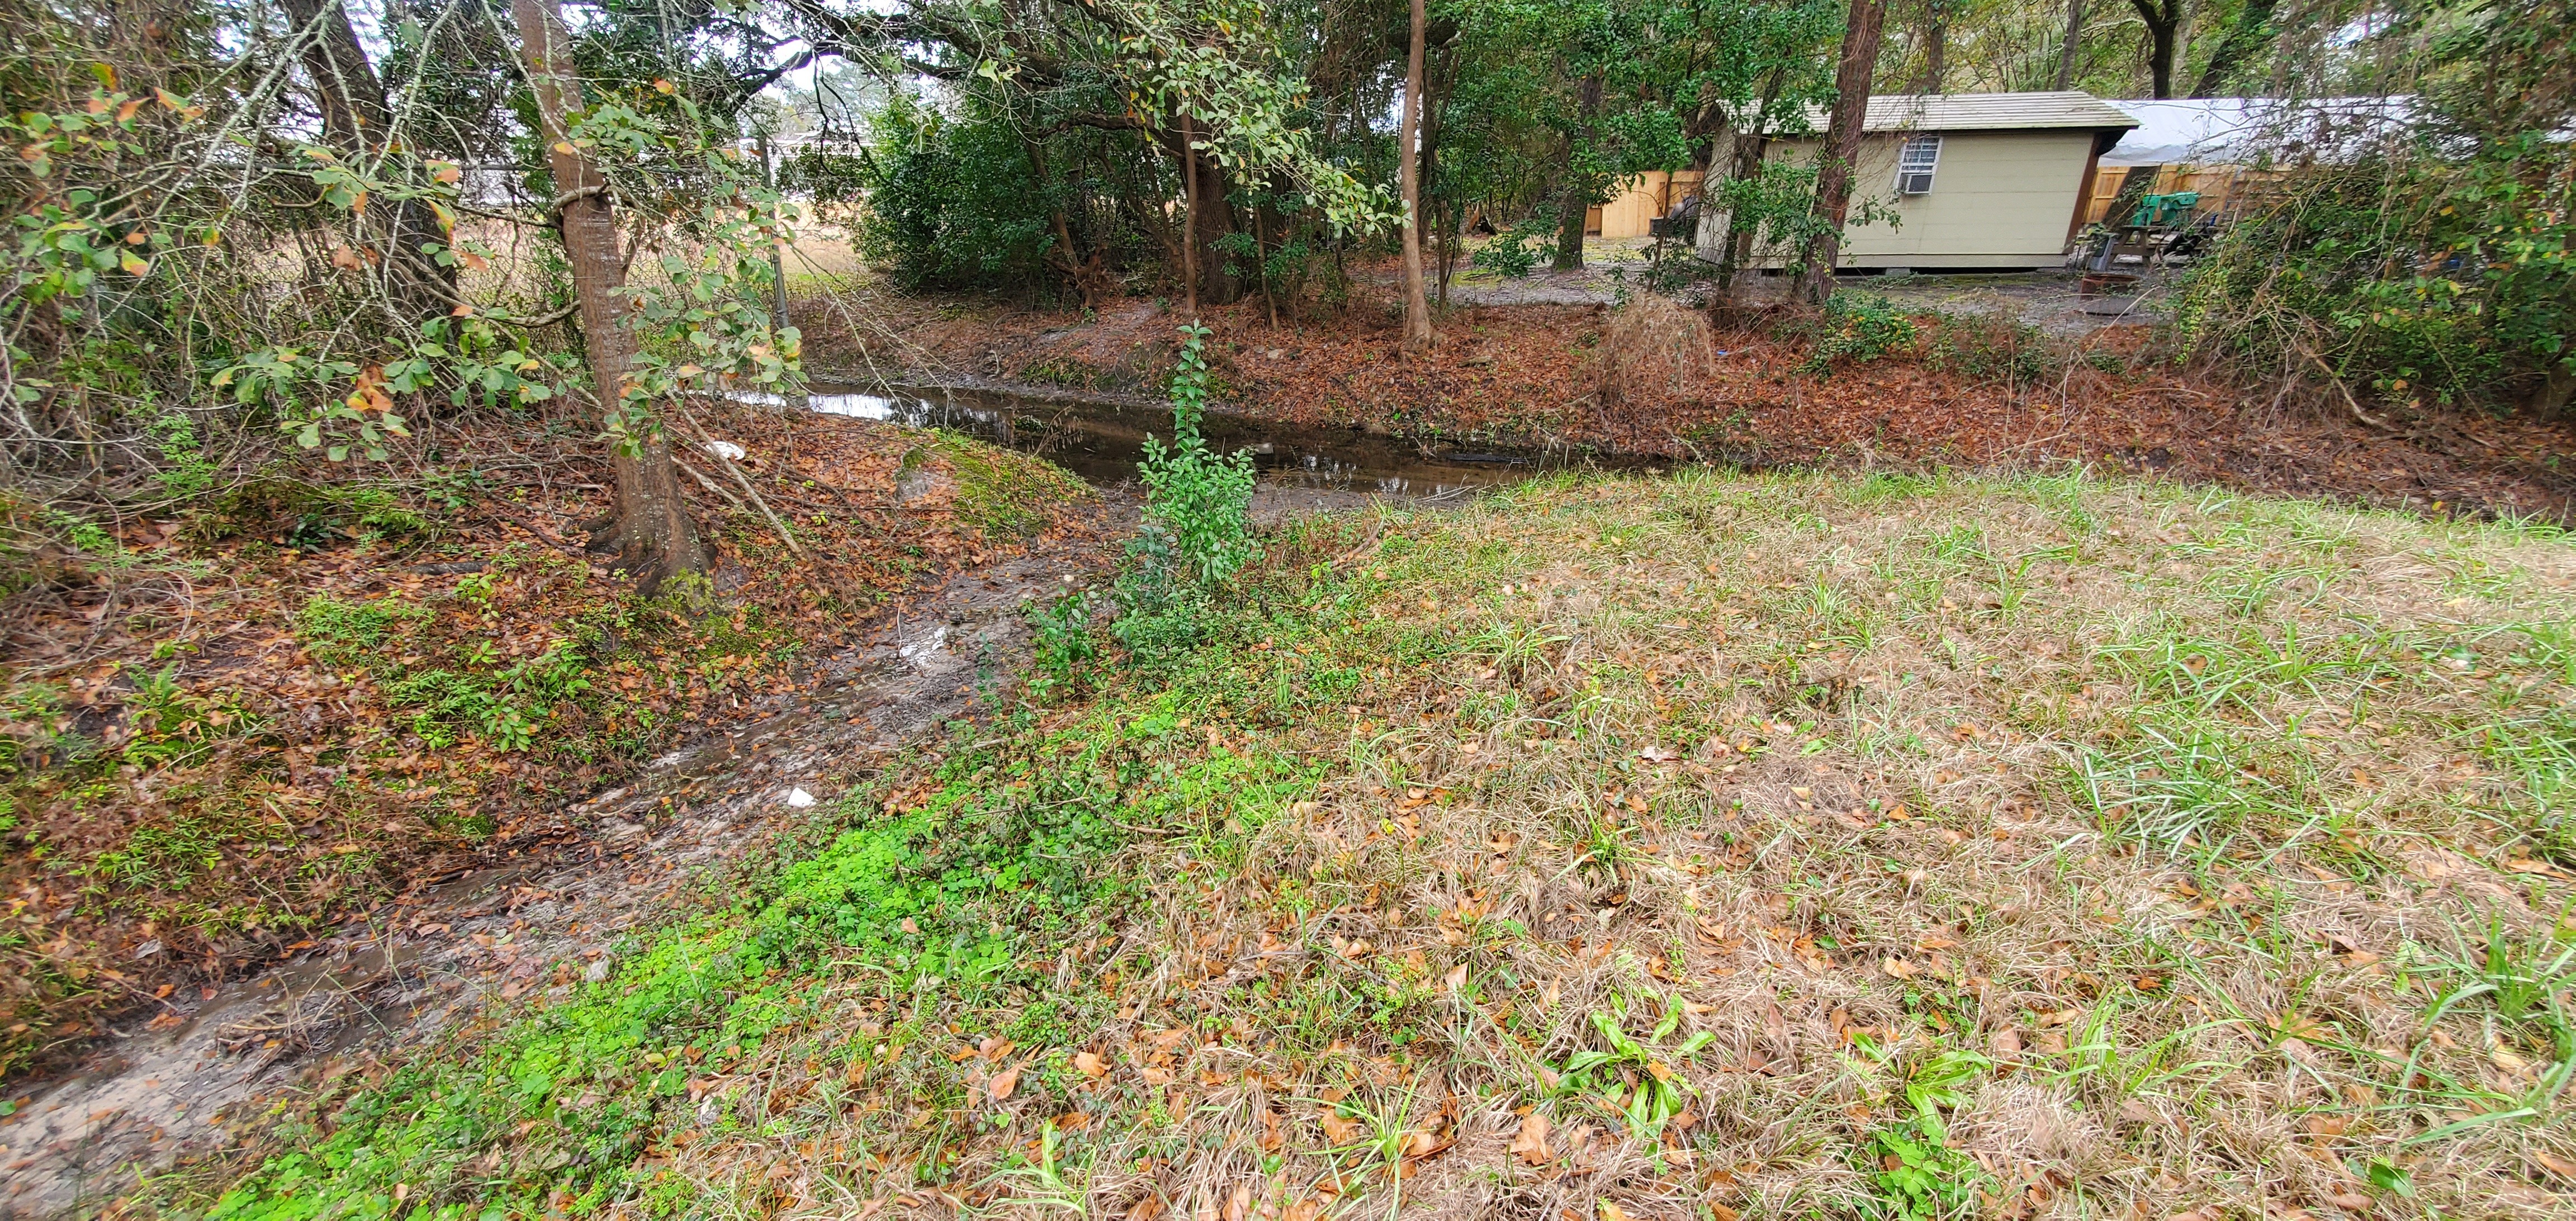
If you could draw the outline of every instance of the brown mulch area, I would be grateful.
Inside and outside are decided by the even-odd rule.
[[[456,483],[277,458],[262,479],[192,515],[122,523],[123,557],[41,556],[46,582],[0,602],[0,815],[0,889],[15,938],[0,941],[0,1073],[11,1073],[122,1021],[177,1020],[165,998],[236,975],[394,897],[464,871],[580,838],[560,808],[676,744],[818,682],[816,663],[873,633],[914,592],[1063,532],[1093,530],[1078,484],[1034,464],[1003,464],[1039,525],[1034,538],[986,536],[991,506],[955,501],[992,492],[995,465],[962,479],[924,434],[835,416],[744,412],[707,417],[713,434],[745,447],[740,468],[773,513],[796,522],[800,558],[708,453],[686,450],[684,487],[718,558],[706,585],[646,600],[580,548],[584,525],[609,511],[608,463],[584,432],[493,424],[423,436],[413,452],[440,454],[445,472],[478,471],[482,482],[450,505]],[[370,539],[360,520],[311,510],[370,477],[422,518],[419,528]],[[374,640],[316,629],[335,608]],[[506,702],[526,725],[486,717],[491,696]],[[445,688],[420,682],[435,670],[458,676]]]
[[[2293,396],[2235,388],[2174,366],[2146,326],[2109,327],[2084,339],[2046,384],[2020,390],[1932,368],[1915,356],[1846,365],[1819,377],[1798,372],[1807,347],[1762,319],[1712,328],[1717,357],[1705,377],[1679,394],[1641,393],[1610,409],[1595,401],[1596,350],[1608,322],[1605,306],[1527,305],[1457,309],[1441,322],[1442,345],[1426,359],[1399,358],[1396,314],[1384,302],[1271,326],[1257,300],[1209,310],[1219,402],[1246,413],[1300,423],[1351,426],[1472,444],[1576,446],[1634,454],[1758,463],[2022,466],[2070,462],[2261,492],[2346,498],[2379,506],[2566,518],[2576,503],[2576,479],[2552,460],[2576,452],[2576,420],[2541,421],[2469,411],[2437,412],[2401,436],[2363,426],[2308,387]],[[1142,299],[1104,310],[1090,323],[1076,313],[948,299],[868,299],[866,340],[854,340],[846,311],[808,310],[808,362],[818,368],[895,367],[1091,390],[1149,392],[1169,362],[1178,313]]]

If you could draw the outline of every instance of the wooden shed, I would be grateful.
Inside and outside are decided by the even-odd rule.
[[[1875,200],[1894,222],[1856,223],[1847,228],[1838,267],[1850,269],[2025,270],[2060,266],[2094,194],[2099,160],[2138,121],[2119,109],[2080,91],[2057,92],[1874,96],[1870,99],[1853,181],[1854,217],[1862,215],[1862,201]],[[1809,116],[1814,132],[1775,140],[1772,158],[1810,163],[1820,149],[1827,116],[1820,108]],[[1700,230],[1704,256],[1714,258],[1718,228],[1713,214]],[[1760,251],[1759,261],[1773,266],[1785,261],[1783,251]]]
[[[1701,171],[1685,170],[1677,171],[1653,171],[1624,178],[1618,185],[1618,193],[1609,203],[1591,208],[1587,217],[1586,234],[1608,238],[1632,238],[1649,236],[1651,221],[1670,214],[1674,208],[1699,190],[1704,176]]]

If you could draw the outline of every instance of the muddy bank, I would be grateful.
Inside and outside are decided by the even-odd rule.
[[[2391,508],[2562,517],[2576,504],[2576,481],[2552,457],[2576,451],[2576,422],[2452,412],[2402,435],[2363,426],[2348,415],[2204,380],[2171,364],[2148,325],[2118,325],[2048,342],[2046,376],[2011,382],[2013,332],[1992,321],[2020,304],[2006,299],[1989,312],[1956,293],[1923,300],[1967,321],[1930,323],[1916,350],[1818,373],[1806,370],[1807,342],[1772,327],[1712,330],[1714,357],[1702,376],[1676,391],[1652,387],[1607,404],[1597,392],[1610,306],[1600,303],[1456,307],[1441,320],[1442,344],[1427,357],[1399,358],[1397,315],[1389,301],[1361,300],[1344,311],[1270,320],[1257,301],[1205,310],[1215,398],[1230,411],[1268,423],[1405,438],[1426,449],[1609,453],[1672,461],[1990,469],[2070,464],[2276,494],[2327,496]],[[1091,315],[961,299],[867,296],[863,310],[807,302],[809,361],[841,368],[901,370],[896,379],[1004,385],[1033,394],[1150,395],[1169,363],[1178,314],[1147,300],[1120,302]]]
[[[625,935],[724,897],[713,888],[728,872],[814,824],[836,799],[907,748],[1012,705],[1027,641],[1019,603],[1097,576],[1113,550],[1085,534],[981,570],[963,572],[909,605],[874,640],[829,659],[812,690],[759,705],[739,724],[656,759],[629,783],[558,811],[547,845],[407,897],[367,923],[315,943],[290,962],[204,995],[177,994],[166,1011],[175,1019],[120,1032],[72,1076],[14,1086],[15,1112],[0,1120],[0,1218],[38,1218],[90,1211],[134,1189],[137,1175],[220,1154],[254,1134],[272,1098],[473,1030],[493,1017],[606,975]],[[1099,500],[1102,521],[1132,522],[1136,500],[1114,491]]]
[[[469,870],[560,849],[559,808],[620,783],[648,760],[803,682],[815,662],[863,642],[901,602],[1082,516],[1083,485],[1062,471],[972,442],[810,413],[703,410],[695,419],[727,445],[681,450],[690,513],[711,549],[706,575],[650,599],[581,541],[611,502],[604,455],[577,426],[531,433],[485,420],[469,430],[427,425],[416,442],[458,478],[437,486],[395,468],[279,457],[217,496],[119,523],[117,540],[0,600],[0,861],[13,936],[0,939],[0,1083],[61,1073],[97,1042],[182,1017],[174,1006],[334,938],[392,899]]]

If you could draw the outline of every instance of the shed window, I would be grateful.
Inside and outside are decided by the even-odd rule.
[[[1921,195],[1931,193],[1943,138],[1937,135],[1919,135],[1907,139],[1901,148],[1898,162],[1896,188],[1900,195]]]

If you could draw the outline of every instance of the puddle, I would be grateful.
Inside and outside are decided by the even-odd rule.
[[[808,406],[819,412],[956,431],[1047,458],[1094,484],[1113,484],[1134,478],[1147,436],[1172,436],[1170,411],[1158,404],[1033,393],[972,386],[871,388],[820,379],[810,384]],[[1218,452],[1251,451],[1265,490],[1428,501],[1455,499],[1570,464],[1567,455],[1428,446],[1351,429],[1305,427],[1212,412],[1201,425],[1203,434]]]

